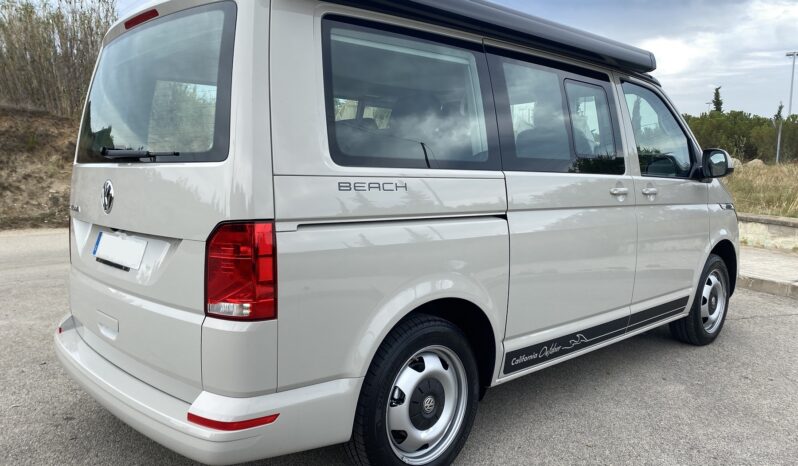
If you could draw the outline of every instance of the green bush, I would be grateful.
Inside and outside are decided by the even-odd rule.
[[[726,150],[733,156],[744,161],[755,159],[760,159],[766,162],[775,162],[777,131],[781,120],[777,118],[767,118],[740,111],[719,112],[713,111],[697,116],[683,115],[700,144],[704,148],[721,148]],[[781,162],[798,161],[798,115],[793,115],[783,122],[781,153]]]

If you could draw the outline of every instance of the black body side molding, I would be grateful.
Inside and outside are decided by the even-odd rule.
[[[663,320],[681,313],[685,310],[689,297],[685,297],[618,319],[571,334],[516,350],[508,353],[505,358],[503,372],[506,375],[562,357],[572,352],[584,349],[596,344]]]

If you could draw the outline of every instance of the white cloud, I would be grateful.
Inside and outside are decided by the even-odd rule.
[[[722,93],[726,109],[739,109],[765,115],[774,114],[780,100],[787,101],[790,62],[784,56],[785,51],[798,45],[798,3],[794,2],[756,0],[730,8],[720,27],[684,32],[677,37],[659,36],[642,41],[639,45],[653,51],[661,64],[654,73],[671,93],[684,112],[697,113],[703,110],[712,88],[723,85]]]
[[[657,61],[657,75],[662,76],[680,75],[713,59],[717,52],[717,37],[713,34],[701,33],[692,42],[681,38],[665,37],[657,37],[645,40],[639,46],[654,53]]]

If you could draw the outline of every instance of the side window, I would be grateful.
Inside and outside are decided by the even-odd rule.
[[[482,95],[489,92],[488,82],[479,78],[487,73],[484,54],[479,51],[400,33],[398,29],[366,26],[358,22],[325,18],[323,22],[326,102],[330,153],[338,165],[387,167],[491,169],[499,168],[498,155],[492,158],[488,142],[487,117]]]
[[[502,143],[505,168],[511,170],[570,173],[624,174],[625,168],[623,156],[618,153],[615,146],[615,130],[608,98],[604,87],[570,79],[570,74],[557,69],[506,57],[491,56],[492,65],[504,79],[506,87],[506,102],[504,94],[497,98],[497,109],[504,122],[502,130]],[[512,134],[508,131],[511,123]]]
[[[657,94],[643,87],[625,82],[622,86],[630,116],[640,164],[641,174],[645,176],[670,177],[689,177],[692,164],[689,139],[679,125],[676,119],[667,106]]]
[[[557,171],[570,165],[571,155],[566,118],[563,106],[563,99],[560,87],[560,78],[557,73],[536,66],[514,61],[505,61],[502,65],[506,83],[513,128],[513,135],[515,142],[515,156],[522,161],[526,161],[529,166],[547,167]]]
[[[614,157],[616,153],[612,124],[607,96],[603,87],[567,80],[565,86],[571,119],[575,153],[579,157]]]

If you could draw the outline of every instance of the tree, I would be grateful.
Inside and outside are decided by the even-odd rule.
[[[0,0],[0,104],[47,111],[56,115],[76,118],[80,116],[86,91],[91,77],[104,34],[117,17],[115,0]]]
[[[723,105],[723,101],[720,95],[720,91],[721,87],[719,86],[714,89],[714,93],[712,101],[713,109],[715,111],[721,113],[723,112],[722,105]]]
[[[709,114],[703,113],[699,116],[685,115],[685,119],[702,147],[719,147],[729,150],[733,156],[744,161],[758,158],[766,162],[772,160],[775,154],[776,132],[779,123],[774,125],[773,119],[738,111],[727,111],[723,113],[713,111]],[[785,118],[784,123],[784,132],[782,140],[782,152],[785,160],[795,160],[798,156],[795,145],[791,143],[794,133],[798,133],[798,125],[789,123]]]
[[[780,102],[776,113],[773,118],[774,122],[776,123],[780,122],[783,118],[782,114],[783,108],[784,107],[782,102]]]

